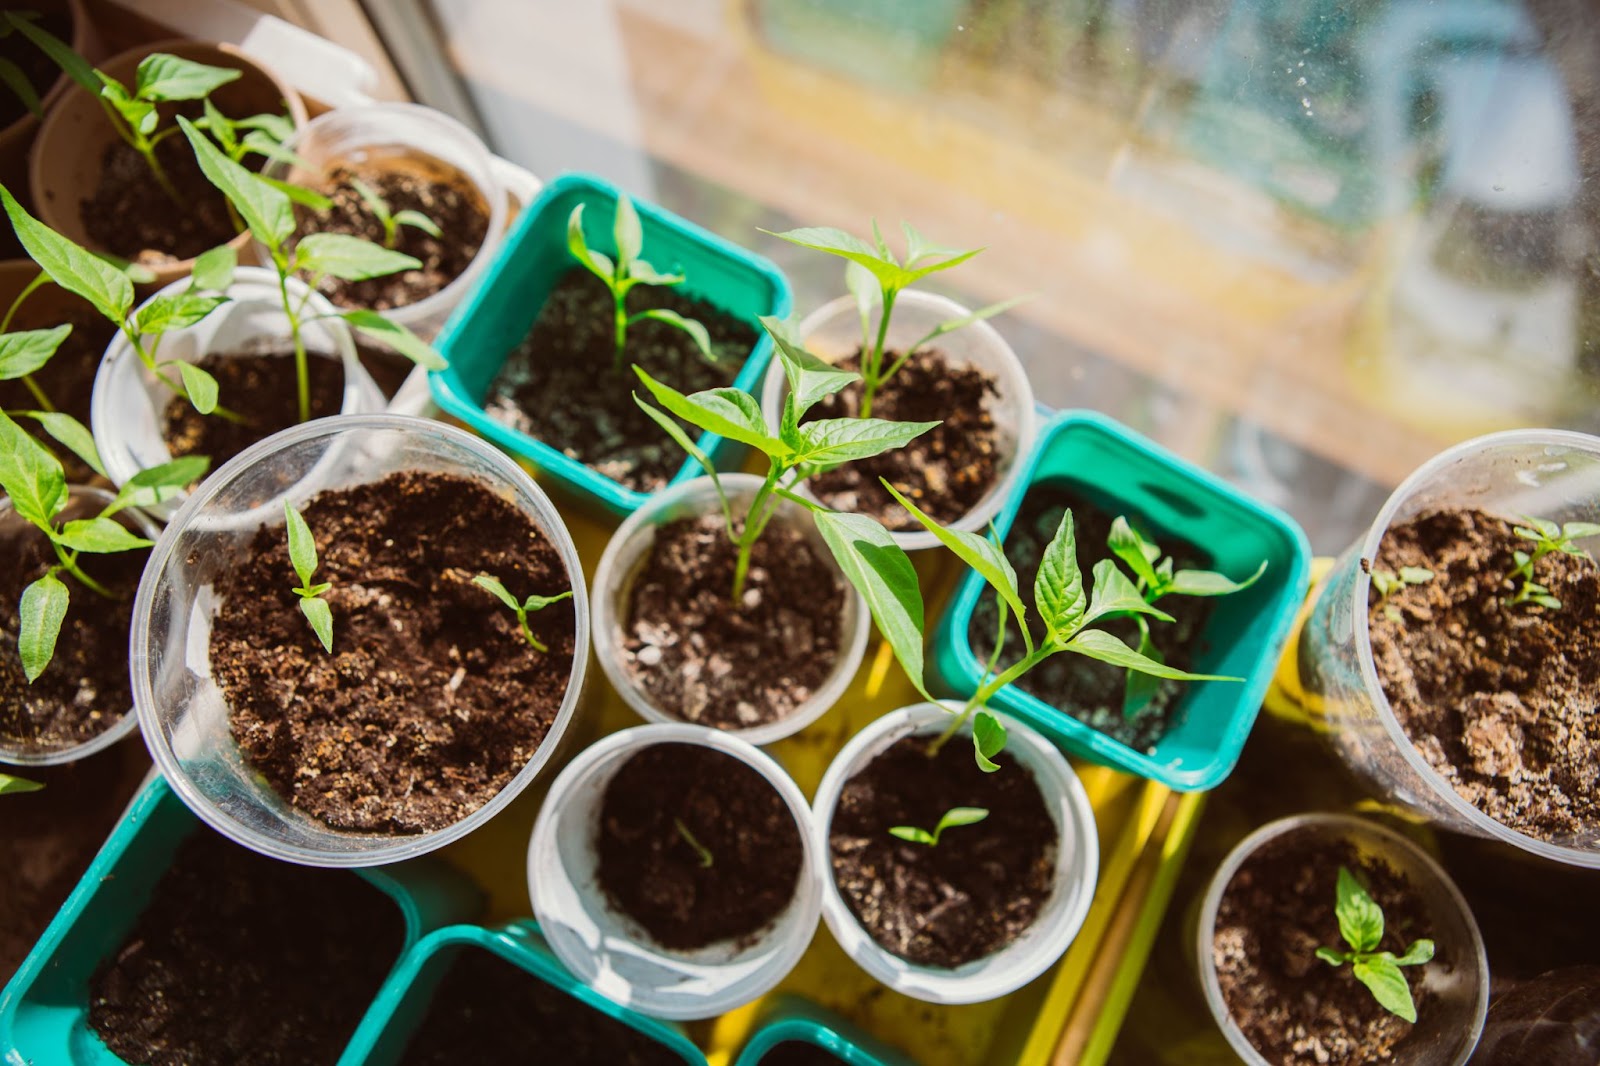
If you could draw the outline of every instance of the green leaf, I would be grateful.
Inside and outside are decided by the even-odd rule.
[[[631,316],[630,322],[642,319],[648,319],[661,322],[685,332],[691,339],[702,356],[709,362],[715,362],[717,357],[712,349],[708,331],[699,321],[685,317],[669,309],[650,309]]]
[[[164,53],[153,53],[141,61],[137,69],[134,94],[138,98],[151,101],[179,101],[200,99],[221,86],[239,79],[243,75],[240,70],[209,66]]]
[[[1093,585],[1089,609],[1080,625],[1087,625],[1108,614],[1125,613],[1143,614],[1171,623],[1174,618],[1145,600],[1133,583],[1118,567],[1113,559],[1104,559],[1095,564],[1093,571]]]
[[[1146,657],[1114,636],[1101,630],[1085,630],[1063,645],[1062,650],[1084,655],[1113,665],[1172,680],[1191,681],[1243,681],[1238,677],[1195,674],[1176,669]]]
[[[352,176],[349,180],[349,184],[356,192],[367,208],[387,230],[393,219],[388,205],[381,195],[366,182],[359,178]]]
[[[1403,583],[1410,585],[1420,585],[1431,581],[1435,575],[1433,571],[1424,567],[1406,566],[1400,568],[1398,576]],[[1265,568],[1264,562],[1261,569]]]
[[[571,590],[551,596],[532,594],[525,599],[522,605],[522,610],[526,613],[538,612],[554,604],[571,598],[573,594]]]
[[[0,18],[29,40],[42,51],[76,83],[97,97],[100,91],[100,82],[92,66],[66,43],[35,24],[33,12],[24,11],[0,11]]]
[[[40,783],[6,774],[0,772],[0,795],[25,793],[41,790],[44,786]]]
[[[44,117],[40,99],[29,78],[15,63],[8,59],[0,58],[0,80],[12,91],[27,110],[38,119]]]
[[[996,716],[986,710],[981,710],[974,716],[972,728],[975,760],[980,769],[987,773],[997,772],[1001,767],[994,759],[1005,747],[1007,736],[1005,727]]]
[[[27,680],[30,684],[42,674],[52,659],[61,627],[69,604],[69,590],[53,573],[48,573],[24,588],[19,607],[18,651]]]
[[[236,155],[239,145],[238,136],[234,124],[218,109],[208,95],[203,102],[203,119],[195,124],[212,134],[224,151],[231,157]]]
[[[1136,576],[1150,588],[1158,588],[1161,584],[1153,565],[1159,554],[1159,548],[1146,540],[1134,529],[1124,516],[1119,515],[1114,519],[1107,543],[1113,554],[1124,561]]]
[[[51,521],[67,500],[67,488],[64,472],[60,462],[4,413],[0,411],[0,490],[10,497],[14,509],[20,517],[41,528],[49,528]]]
[[[585,205],[580,203],[573,210],[569,216],[567,229],[568,247],[572,255],[582,265],[601,278],[610,287],[614,289],[616,281],[616,269],[610,258],[601,253],[590,250],[585,239],[582,222]]]
[[[1318,947],[1315,952],[1315,957],[1331,965],[1337,966],[1342,964],[1348,960],[1346,955],[1326,947]]]
[[[686,278],[683,274],[658,272],[651,264],[641,259],[636,259],[630,266],[630,281],[647,285],[674,285],[682,283]]]
[[[1402,956],[1395,960],[1397,966],[1422,965],[1433,959],[1435,952],[1435,944],[1431,939],[1423,938],[1413,942]]]
[[[306,597],[299,601],[300,609],[310,624],[313,631],[327,652],[331,654],[333,650],[333,620],[330,606],[325,600],[317,597]]]
[[[871,418],[837,418],[816,420],[799,426],[798,431],[806,445],[795,456],[795,462],[823,466],[869,458],[901,447],[940,424],[936,422],[900,422]]]
[[[164,293],[156,296],[140,307],[134,318],[133,328],[140,334],[159,335],[169,331],[188,328],[200,322],[216,309],[229,301],[228,297],[220,295],[206,295],[190,290],[177,293]]]
[[[237,264],[237,253],[232,246],[224,244],[206,251],[196,258],[191,276],[191,289],[223,292],[232,285]]]
[[[120,325],[134,303],[133,285],[124,273],[104,260],[45,226],[27,213],[4,186],[0,184],[0,198],[18,239],[30,257],[56,284],[86,300],[104,316]]]
[[[51,329],[19,331],[0,335],[0,380],[12,380],[34,373],[47,364],[61,344],[70,334],[72,327],[68,325],[61,325]]]
[[[1136,670],[1128,670],[1125,676],[1123,709],[1124,719],[1131,719],[1154,699],[1160,688],[1161,678]],[[1164,658],[1152,640],[1147,621],[1139,617],[1140,640],[1136,651],[1147,659],[1158,664],[1164,664]]]
[[[104,517],[98,517],[89,519],[68,521],[54,539],[69,550],[94,554],[108,554],[150,547],[152,542],[135,534],[113,519]]]
[[[774,316],[762,316],[759,322],[773,340],[775,351],[784,369],[791,396],[795,399],[797,420],[819,401],[842,390],[860,379],[860,374],[833,366],[810,352],[790,337],[786,325]]]
[[[1073,515],[1069,509],[1064,514],[1056,534],[1045,550],[1036,579],[1034,593],[1036,605],[1046,626],[1055,640],[1066,641],[1081,626],[1087,607],[1081,572],[1076,559]]]
[[[1586,539],[1592,537],[1600,536],[1600,523],[1575,521],[1565,523],[1561,530],[1561,538],[1568,540]]]
[[[912,346],[909,350],[915,351],[938,337],[954,332],[972,324],[998,315],[1028,300],[1030,296],[1021,296],[985,306],[960,317],[941,322]]]
[[[210,415],[216,408],[218,397],[218,383],[211,374],[196,365],[179,361],[178,366],[188,398],[196,411],[203,415]]]
[[[379,312],[367,308],[341,312],[340,317],[356,331],[386,344],[412,362],[430,372],[439,372],[448,368],[448,362],[428,343],[404,325],[389,319]]]
[[[923,829],[912,826],[895,826],[887,830],[891,835],[905,841],[929,846],[933,846],[936,842],[934,835]]]
[[[348,234],[336,233],[313,233],[301,239],[295,247],[294,268],[314,275],[326,275],[348,281],[368,280],[419,268],[423,264],[414,257]]]
[[[1355,952],[1370,952],[1376,950],[1384,934],[1384,917],[1381,909],[1349,869],[1341,866],[1338,873],[1336,892],[1336,915],[1342,936]]]
[[[908,556],[879,523],[863,516],[821,510],[814,512],[814,522],[850,584],[862,594],[881,634],[887,639],[908,678],[919,692],[931,700],[924,686],[924,605],[916,572]]]
[[[641,253],[643,237],[640,219],[634,204],[628,196],[622,194],[618,196],[614,220],[614,241],[617,251],[618,272],[627,277],[631,265]]]
[[[131,487],[137,489],[183,488],[204,476],[210,466],[210,458],[203,456],[185,456],[140,471],[130,478],[124,489]]]
[[[702,429],[755,448],[775,458],[786,458],[792,450],[780,440],[769,436],[757,402],[748,394],[734,388],[725,388],[703,391],[687,396],[653,378],[636,364],[635,372],[659,403],[669,412]]]
[[[1357,958],[1353,964],[1353,973],[1356,979],[1368,988],[1377,1002],[1389,1012],[1409,1022],[1416,1022],[1416,1011],[1412,996],[1404,975],[1395,963],[1381,958]]]
[[[292,203],[287,195],[240,164],[231,160],[184,116],[178,116],[177,121],[191,145],[201,170],[234,206],[252,234],[271,249],[280,251],[285,240],[294,232],[295,224]]]
[[[858,264],[870,273],[883,289],[897,291],[912,280],[910,274],[882,252],[846,231],[832,227],[805,227],[784,232],[762,231],[800,246],[838,256]]]
[[[75,455],[96,473],[109,479],[100,457],[91,431],[75,418],[62,412],[31,411],[26,415],[38,422],[46,433]]]
[[[308,524],[298,510],[286,500],[284,505],[287,541],[291,563],[302,585],[309,586],[319,563],[315,540]]]
[[[1242,582],[1234,582],[1225,575],[1211,571],[1199,570],[1178,570],[1174,575],[1168,591],[1173,594],[1201,597],[1208,597],[1228,595],[1250,587],[1263,575],[1268,564],[1263,560],[1255,572]]]
[[[1560,537],[1562,532],[1561,527],[1555,522],[1533,516],[1523,515],[1524,521],[1536,531],[1536,535],[1530,539],[1541,537],[1548,540],[1554,540]]]
[[[431,218],[419,211],[412,209],[403,209],[394,214],[394,220],[397,225],[406,226],[419,230],[435,238],[439,238],[443,235],[441,229]]]
[[[490,592],[495,596],[506,606],[515,612],[521,613],[523,609],[522,605],[517,601],[497,578],[487,574],[480,574],[472,579],[472,583]]]
[[[328,212],[332,208],[333,200],[311,189],[277,178],[258,174],[260,180],[287,196],[292,202],[303,206],[314,213],[321,214]]]
[[[657,423],[670,438],[691,457],[696,460],[709,476],[716,477],[717,471],[709,458],[688,436],[676,421],[646,402],[634,393],[635,403]]]
[[[981,822],[987,818],[990,812],[986,809],[973,807],[955,807],[946,812],[944,816],[939,820],[935,830],[935,837],[941,836],[946,829],[975,824]]]

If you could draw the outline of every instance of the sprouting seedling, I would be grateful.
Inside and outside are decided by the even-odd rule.
[[[1248,578],[1237,582],[1219,572],[1195,569],[1176,570],[1173,558],[1163,555],[1158,545],[1140,534],[1124,516],[1114,518],[1107,542],[1111,551],[1129,567],[1139,593],[1145,602],[1153,604],[1168,595],[1207,597],[1230,595],[1252,586],[1266,570],[1268,563],[1264,560]],[[1152,700],[1159,688],[1160,678],[1130,669],[1126,678],[1123,709],[1125,717],[1131,718]],[[1152,639],[1148,618],[1143,614],[1133,614],[1139,632],[1138,653],[1158,663],[1166,661]]]
[[[714,854],[701,843],[689,829],[681,818],[674,818],[674,823],[677,833],[695,852],[703,869],[710,869],[714,864]]]
[[[861,372],[864,381],[861,414],[870,417],[875,396],[917,350],[938,337],[999,314],[1022,302],[1023,297],[997,303],[939,324],[899,354],[891,365],[884,367],[889,326],[897,298],[902,291],[931,274],[947,270],[967,261],[983,249],[961,250],[931,245],[910,223],[901,223],[906,239],[905,259],[901,262],[888,247],[875,219],[871,244],[843,230],[831,227],[807,227],[780,233],[762,230],[785,241],[847,259],[846,283],[856,303],[862,329]],[[875,335],[872,329],[872,313],[882,307]]]
[[[589,248],[582,225],[585,204],[578,204],[569,215],[567,230],[569,250],[578,263],[605,283],[613,298],[614,308],[614,372],[621,372],[625,365],[624,353],[628,326],[645,319],[657,321],[682,331],[690,337],[703,358],[713,363],[717,360],[706,328],[699,322],[667,309],[650,309],[630,314],[626,310],[627,296],[636,285],[680,285],[687,279],[684,274],[664,274],[640,257],[643,243],[643,230],[636,208],[627,195],[619,195],[613,225],[613,234],[616,251],[615,259]]]
[[[934,847],[938,845],[945,830],[955,827],[970,825],[984,821],[990,813],[986,808],[956,807],[947,811],[940,819],[932,832],[913,826],[892,826],[888,831],[891,835],[908,842]]]
[[[1402,566],[1397,572],[1381,569],[1371,569],[1370,574],[1371,584],[1378,594],[1378,604],[1383,604],[1385,615],[1390,621],[1398,622],[1401,618],[1401,612],[1395,605],[1385,603],[1389,598],[1408,586],[1417,586],[1428,583],[1436,576],[1433,571],[1424,567]]]
[[[313,535],[303,515],[289,502],[284,501],[287,541],[291,564],[301,584],[292,590],[299,598],[300,609],[327,652],[333,652],[333,621],[331,607],[323,597],[333,586],[330,582],[313,583],[312,579],[319,565],[318,553]]]
[[[549,651],[547,646],[536,638],[531,629],[528,618],[531,613],[541,610],[553,604],[569,598],[573,595],[570,590],[554,596],[532,595],[520,602],[508,591],[500,580],[488,574],[480,574],[472,579],[474,584],[490,592],[515,613],[522,635],[529,645],[541,653]]]
[[[1350,950],[1342,951],[1327,947],[1317,947],[1315,957],[1336,967],[1348,962],[1356,979],[1365,985],[1383,1008],[1408,1022],[1415,1023],[1417,1016],[1410,988],[1399,967],[1425,964],[1433,958],[1436,946],[1430,938],[1413,941],[1402,956],[1396,957],[1392,952],[1376,950],[1384,937],[1385,923],[1382,909],[1348,868],[1341,866],[1338,873],[1335,910],[1341,934]]]
[[[150,506],[202,476],[210,462],[202,457],[185,457],[138,473],[95,517],[58,521],[69,500],[67,480],[60,462],[9,417],[0,412],[0,486],[16,515],[39,530],[49,540],[57,561],[23,590],[19,607],[18,651],[28,683],[35,681],[50,664],[69,605],[70,591],[59,575],[66,573],[95,594],[114,600],[117,595],[83,570],[79,556],[117,553],[150,547],[152,542],[130,531],[113,517],[130,506]]]
[[[1559,610],[1562,605],[1559,599],[1551,594],[1549,588],[1535,581],[1535,569],[1540,560],[1550,554],[1561,553],[1594,560],[1587,551],[1574,544],[1575,540],[1600,536],[1600,524],[1576,521],[1560,525],[1551,521],[1531,516],[1523,516],[1524,526],[1514,526],[1517,537],[1533,542],[1533,552],[1517,549],[1512,553],[1515,565],[1505,580],[1522,582],[1509,601],[1510,605],[1532,603],[1553,610]]]
[[[40,783],[31,780],[0,773],[0,795],[28,793],[41,790],[44,786]]]
[[[778,434],[770,433],[755,397],[736,388],[721,388],[684,395],[635,366],[638,377],[667,412],[706,431],[748,445],[768,457],[768,471],[741,519],[737,522],[714,465],[671,417],[636,396],[637,403],[711,476],[721,503],[729,536],[738,551],[731,597],[736,605],[742,602],[752,552],[776,511],[781,498],[789,498],[811,510],[825,539],[835,536],[867,536],[875,542],[891,542],[881,526],[857,516],[835,514],[792,494],[792,490],[809,476],[843,462],[871,457],[902,446],[939,423],[933,422],[901,422],[863,418],[820,419],[803,424],[799,420],[812,405],[859,379],[859,375],[833,368],[792,341],[779,321],[767,316],[760,322],[772,337],[790,385]],[[908,576],[914,590],[916,577],[907,560],[895,578],[902,586]],[[846,574],[854,584],[868,576],[845,566]],[[861,522],[877,528],[877,534],[865,532]]]
[[[383,248],[395,249],[399,226],[409,226],[436,238],[441,237],[441,230],[426,214],[413,209],[403,209],[394,213],[382,196],[368,184],[360,179],[352,176],[349,183],[382,227],[384,233]]]
[[[291,197],[282,189],[231,159],[181,115],[177,121],[191,144],[202,172],[225,196],[251,234],[267,249],[271,264],[278,277],[281,304],[289,323],[296,365],[298,414],[302,423],[310,418],[310,377],[303,327],[317,316],[307,318],[307,304],[324,276],[356,282],[421,267],[415,258],[348,234],[312,233],[290,246],[296,227]],[[353,309],[331,313],[358,332],[378,340],[428,370],[443,370],[447,364],[429,344],[401,324],[371,309]],[[306,293],[298,300],[291,297],[287,279],[298,272],[309,279]]]

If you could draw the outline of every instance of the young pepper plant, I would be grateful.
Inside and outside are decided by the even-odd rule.
[[[1532,543],[1532,553],[1517,548],[1513,553],[1515,565],[1505,580],[1522,582],[1508,603],[1513,606],[1530,602],[1554,611],[1562,607],[1560,599],[1552,595],[1548,587],[1535,581],[1535,567],[1546,556],[1559,553],[1593,560],[1589,553],[1575,544],[1575,540],[1600,536],[1600,524],[1577,521],[1561,524],[1531,516],[1524,516],[1525,525],[1513,527],[1517,536]]]
[[[955,807],[947,811],[940,819],[932,832],[913,826],[893,826],[888,831],[891,835],[908,842],[936,847],[947,829],[979,823],[988,818],[990,811],[984,808],[964,807]]]
[[[1391,952],[1377,950],[1385,931],[1385,919],[1381,908],[1347,867],[1340,866],[1337,878],[1335,912],[1341,935],[1349,949],[1344,951],[1319,946],[1314,953],[1317,958],[1336,967],[1349,962],[1355,978],[1365,986],[1384,1009],[1408,1022],[1416,1023],[1417,1015],[1410,988],[1399,967],[1425,964],[1433,958],[1436,944],[1430,939],[1419,939],[1413,942],[1402,956],[1397,957]]]
[[[349,183],[381,226],[384,232],[383,247],[394,250],[397,241],[400,227],[405,226],[417,229],[435,238],[441,237],[441,230],[425,213],[412,209],[406,209],[396,212],[392,211],[386,200],[374,189],[360,178],[350,177]]]
[[[209,133],[230,160],[242,164],[250,155],[259,155],[268,160],[285,162],[306,171],[315,170],[314,166],[288,148],[286,143],[296,130],[292,120],[285,114],[263,113],[236,120],[227,118],[208,97],[203,102],[203,116],[193,124]],[[261,179],[289,196],[292,201],[316,212],[328,211],[333,201],[319,192],[284,180],[260,174]]]
[[[473,579],[473,584],[490,592],[515,614],[522,636],[533,649],[541,653],[548,652],[548,647],[534,636],[528,620],[529,615],[564,600],[571,598],[573,594],[570,590],[553,596],[534,594],[519,602],[498,578],[488,574],[480,574]]]
[[[333,587],[330,582],[313,583],[312,579],[319,565],[318,555],[313,534],[302,514],[289,502],[285,500],[286,537],[289,556],[300,585],[291,589],[298,598],[301,611],[326,651],[331,654],[333,650],[333,619],[330,605],[322,596]]]

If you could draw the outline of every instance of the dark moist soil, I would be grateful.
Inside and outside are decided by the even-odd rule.
[[[603,798],[598,835],[598,881],[612,905],[635,920],[665,949],[690,950],[727,940],[754,936],[776,919],[792,901],[802,864],[802,844],[793,816],[779,794],[757,771],[729,755],[694,745],[671,743],[652,746],[633,755],[611,779]],[[713,866],[705,867],[698,852],[679,829],[679,821],[713,857]]]
[[[31,377],[56,409],[73,417],[89,428],[93,382],[105,352],[115,333],[115,327],[84,304],[61,314],[46,315],[40,311],[31,312],[30,301],[24,301],[11,324],[14,330],[48,329],[63,324],[72,325],[72,330],[45,366]],[[91,484],[98,476],[70,451],[42,432],[34,434],[62,462],[69,484]],[[20,378],[0,382],[0,411],[40,410],[39,403]],[[22,421],[30,433],[40,427],[32,419]]]
[[[338,306],[385,311],[415,304],[439,292],[461,275],[477,254],[488,232],[489,210],[476,189],[460,172],[430,158],[427,169],[439,173],[439,180],[430,179],[416,165],[403,170],[380,166],[336,167],[327,174],[319,189],[334,202],[329,210],[317,214],[297,206],[298,236],[314,233],[349,234],[382,245],[385,229],[350,182],[354,178],[366,184],[384,200],[393,215],[407,209],[423,213],[442,231],[438,239],[414,226],[397,226],[394,250],[414,257],[423,264],[420,268],[362,281],[348,281],[325,276],[318,289]]]
[[[298,608],[283,528],[261,527],[247,555],[222,574],[210,648],[212,669],[228,700],[231,732],[251,765],[294,806],[336,829],[373,833],[416,834],[450,826],[483,806],[523,768],[543,742],[563,699],[574,654],[575,626],[571,601],[563,601],[529,616],[534,635],[550,649],[542,654],[523,640],[514,614],[471,580],[480,573],[495,575],[517,597],[565,592],[571,585],[556,548],[518,508],[478,482],[447,475],[407,472],[344,490],[323,492],[301,508],[319,549],[316,581],[333,583],[326,597],[334,618],[334,654],[327,654]]]
[[[669,286],[638,286],[628,295],[628,312],[665,308],[699,321],[708,330],[717,362],[707,362],[684,331],[648,319],[629,326],[622,369],[614,368],[613,299],[602,281],[577,267],[565,274],[553,289],[526,339],[509,355],[483,401],[491,418],[540,440],[634,491],[651,493],[665,486],[686,461],[682,450],[634,403],[633,394],[647,395],[631,366],[638,365],[653,377],[686,394],[731,384],[756,343],[754,326]],[[693,440],[701,431],[680,422]]]
[[[397,906],[352,872],[314,869],[268,859],[201,828],[180,847],[130,934],[116,951],[103,960],[90,981],[89,1024],[121,1060],[153,1066],[297,1066],[335,1063],[404,944],[404,923]]]
[[[914,964],[952,969],[990,955],[1014,942],[1032,925],[1052,893],[1060,838],[1031,771],[1006,758],[1002,772],[987,774],[976,767],[968,739],[956,737],[929,760],[927,736],[900,739],[845,784],[833,816],[829,838],[833,878],[850,910],[879,945]],[[986,808],[990,813],[982,823],[947,829],[937,846],[910,843],[889,835],[890,827],[918,826],[931,831],[945,811],[962,806]]]
[[[143,156],[119,139],[107,145],[94,194],[81,202],[81,219],[93,244],[118,256],[154,267],[185,260],[233,239],[236,232],[229,217],[225,199],[200,170],[186,139],[179,134],[162,141],[155,154],[179,196],[175,201],[158,183]]]
[[[1429,513],[1389,529],[1380,546],[1377,567],[1395,572],[1404,565],[1430,568],[1436,576],[1422,585],[1408,586],[1380,606],[1374,589],[1368,615],[1376,671],[1398,720],[1418,750],[1461,796],[1502,824],[1544,840],[1594,839],[1600,832],[1600,634],[1594,623],[1600,611],[1600,567],[1587,558],[1556,554],[1539,561],[1535,576],[1564,604],[1558,611],[1531,605],[1508,606],[1514,585],[1504,580],[1513,567],[1512,551],[1528,546],[1505,520],[1469,509]]]
[[[540,1058],[535,1049],[549,1049],[566,1066],[682,1066],[682,1058],[649,1037],[559,991],[516,966],[487,951],[468,948],[458,955],[434,994],[425,1017],[400,1059],[401,1066],[453,1066],[534,1061]]]
[[[807,484],[818,499],[834,509],[868,515],[892,530],[922,530],[922,526],[881,486],[884,477],[912,502],[942,524],[961,519],[975,507],[997,480],[997,431],[988,401],[997,394],[995,377],[973,366],[951,363],[939,349],[919,349],[874,397],[871,417],[899,421],[937,421],[942,423],[900,448],[869,459],[850,462],[812,478]],[[817,403],[804,420],[860,416],[862,386],[858,383]],[[848,370],[860,370],[860,351],[838,364]],[[885,352],[886,366],[899,356]]]
[[[244,417],[243,422],[229,420],[217,414],[201,415],[187,399],[173,394],[163,411],[163,436],[173,457],[199,455],[210,457],[212,471],[247,448],[273,434],[299,424],[298,385],[292,348],[273,349],[256,354],[218,353],[204,356],[197,364],[218,381],[218,405]],[[344,370],[339,360],[312,354],[307,361],[310,392],[310,417],[314,419],[338,414],[343,406]]]
[[[133,708],[128,673],[128,639],[134,597],[149,549],[102,555],[80,555],[79,566],[116,596],[111,600],[85,587],[65,571],[57,575],[69,589],[69,605],[50,665],[30,686],[18,657],[19,602],[25,588],[58,562],[45,536],[12,514],[0,526],[0,618],[0,740],[45,749],[62,749],[89,741],[120,721]],[[57,521],[94,517],[100,510],[95,503],[70,501]]]
[[[62,75],[60,70],[48,56],[20,33],[13,32],[0,39],[0,62],[9,62],[20,70],[41,101]],[[28,108],[9,85],[0,85],[0,130],[30,114]],[[70,42],[73,35],[72,18],[64,12],[40,13],[33,24],[60,40]],[[4,12],[35,12],[34,8],[23,5],[0,8]]]
[[[815,1045],[799,1041],[786,1041],[775,1046],[759,1060],[758,1066],[846,1066],[844,1061],[831,1053]]]
[[[737,555],[720,514],[670,522],[658,528],[652,545],[631,581],[623,624],[623,669],[659,709],[690,722],[727,729],[742,729],[782,720],[804,703],[829,676],[841,652],[845,590],[842,581],[802,533],[778,520],[770,524],[754,548],[741,603],[736,610],[731,599]]]
[[[415,363],[387,347],[365,341],[358,335],[354,339],[358,358],[376,384],[386,400],[392,400],[410,375],[417,368]]]
[[[1341,864],[1357,875],[1385,913],[1385,933],[1380,948],[1401,955],[1414,940],[1432,936],[1412,887],[1395,871],[1379,861],[1360,856],[1351,844],[1308,830],[1271,841],[1247,859],[1230,882],[1220,902],[1213,942],[1213,958],[1228,1011],[1252,1044],[1270,1063],[1339,1066],[1392,1061],[1397,1046],[1413,1026],[1385,1010],[1353,976],[1349,964],[1334,967],[1314,957],[1318,946],[1345,950],[1335,913],[1337,873]],[[1453,968],[1453,946],[1440,943],[1433,963],[1403,968],[1421,1017],[1427,1015],[1431,994],[1421,986],[1424,971]]]
[[[1017,682],[1018,687],[1098,731],[1148,755],[1173,724],[1171,711],[1187,690],[1185,682],[1163,681],[1150,701],[1130,719],[1123,714],[1127,671],[1079,655],[1061,654],[1045,660]],[[1069,485],[1045,483],[1030,490],[1006,539],[1005,553],[1019,574],[1019,589],[1032,590],[1045,548],[1054,537],[1067,507],[1073,511],[1078,558],[1087,589],[1092,588],[1092,566],[1100,560],[1113,557],[1106,543],[1115,515],[1089,502]],[[1151,619],[1151,635],[1169,666],[1191,671],[1208,648],[1202,637],[1214,607],[1210,598],[1167,596],[1158,605],[1176,619],[1172,624]],[[979,662],[987,662],[992,652],[998,624],[998,600],[987,588],[978,601],[968,628],[968,640]],[[1152,538],[1179,568],[1209,568],[1214,562],[1188,541],[1147,527],[1130,515],[1146,538]],[[1132,619],[1115,619],[1096,625],[1135,649],[1139,642],[1138,626]],[[1002,670],[1024,658],[1024,644],[1013,629],[999,660]],[[1035,611],[1027,617],[1034,641],[1042,640],[1046,629]]]

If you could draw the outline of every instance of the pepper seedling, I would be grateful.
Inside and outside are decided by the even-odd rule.
[[[760,230],[792,243],[846,259],[846,284],[855,301],[862,332],[860,366],[863,380],[862,417],[871,416],[875,394],[900,370],[915,352],[936,338],[1001,313],[1023,301],[1024,297],[1003,301],[940,323],[904,351],[885,369],[887,337],[891,318],[899,293],[928,276],[955,267],[977,255],[983,249],[959,250],[930,244],[910,223],[901,223],[907,244],[903,262],[887,246],[877,222],[872,220],[873,243],[869,243],[844,230],[832,227],[807,227],[779,233]],[[871,316],[878,307],[882,312],[874,335]]]
[[[1335,911],[1341,934],[1349,949],[1345,951],[1319,946],[1315,952],[1317,958],[1336,967],[1348,962],[1356,979],[1362,983],[1384,1009],[1408,1022],[1416,1023],[1417,1014],[1410,988],[1399,967],[1425,964],[1433,958],[1436,944],[1430,939],[1419,939],[1413,942],[1402,956],[1397,957],[1391,952],[1377,950],[1384,934],[1385,922],[1382,909],[1349,869],[1341,866],[1338,871]]]
[[[1389,598],[1408,586],[1417,586],[1428,583],[1436,576],[1433,571],[1427,568],[1412,566],[1403,566],[1396,572],[1383,569],[1371,569],[1370,578],[1373,587],[1378,593],[1377,605],[1384,605],[1385,616],[1391,621],[1396,622],[1401,621],[1401,612],[1394,604],[1385,604]]]
[[[417,210],[409,209],[393,212],[382,196],[367,183],[358,178],[350,177],[349,182],[382,228],[384,233],[383,247],[394,250],[398,236],[399,227],[406,226],[420,230],[435,238],[441,237],[441,230],[427,215]]]
[[[642,320],[654,320],[683,331],[689,336],[702,356],[709,362],[717,362],[706,328],[699,322],[667,309],[650,309],[630,314],[626,311],[626,298],[636,285],[676,286],[687,280],[684,274],[664,274],[640,257],[643,243],[642,225],[633,202],[625,195],[619,195],[613,223],[613,233],[616,255],[614,259],[589,248],[581,223],[586,204],[578,204],[569,215],[567,229],[568,249],[579,264],[600,279],[611,293],[614,305],[613,330],[614,344],[613,371],[620,373],[625,366],[624,353],[628,326]]]
[[[1513,606],[1529,602],[1555,611],[1561,608],[1561,600],[1550,593],[1549,587],[1535,582],[1535,566],[1547,555],[1561,553],[1593,560],[1589,553],[1572,542],[1600,535],[1600,524],[1580,521],[1568,522],[1563,525],[1533,516],[1522,516],[1526,525],[1514,527],[1515,535],[1533,543],[1532,553],[1517,548],[1513,553],[1515,565],[1505,580],[1522,582],[1508,603]]]
[[[714,854],[700,842],[689,829],[681,818],[674,818],[674,823],[677,833],[694,851],[698,857],[701,868],[710,869],[714,864]]]
[[[227,118],[208,97],[203,101],[204,113],[193,125],[209,133],[230,160],[241,164],[251,155],[259,155],[268,160],[280,161],[307,171],[315,170],[314,166],[286,146],[296,130],[293,121],[285,114],[263,113],[236,120]],[[333,205],[331,200],[319,192],[281,179],[259,174],[261,179],[289,196],[291,200],[316,212],[326,211]],[[234,211],[236,225],[241,222]]]
[[[529,624],[528,616],[553,604],[570,598],[573,594],[570,590],[554,596],[532,595],[520,602],[508,591],[500,580],[488,574],[480,574],[472,579],[474,584],[490,592],[515,613],[522,634],[527,643],[537,651],[543,653],[548,651],[547,646],[535,637]]]
[[[970,825],[984,821],[990,813],[986,808],[956,807],[947,811],[940,819],[932,832],[913,826],[892,826],[888,831],[891,835],[905,841],[934,847],[938,845],[945,830],[955,827]]]
[[[40,783],[6,774],[0,772],[0,795],[28,793],[41,790],[44,786]]]
[[[299,597],[300,609],[327,652],[333,652],[333,621],[331,608],[323,596],[332,586],[330,582],[313,583],[312,579],[319,565],[318,555],[313,535],[302,514],[289,501],[284,502],[288,551],[292,566],[300,582],[292,591]]]

